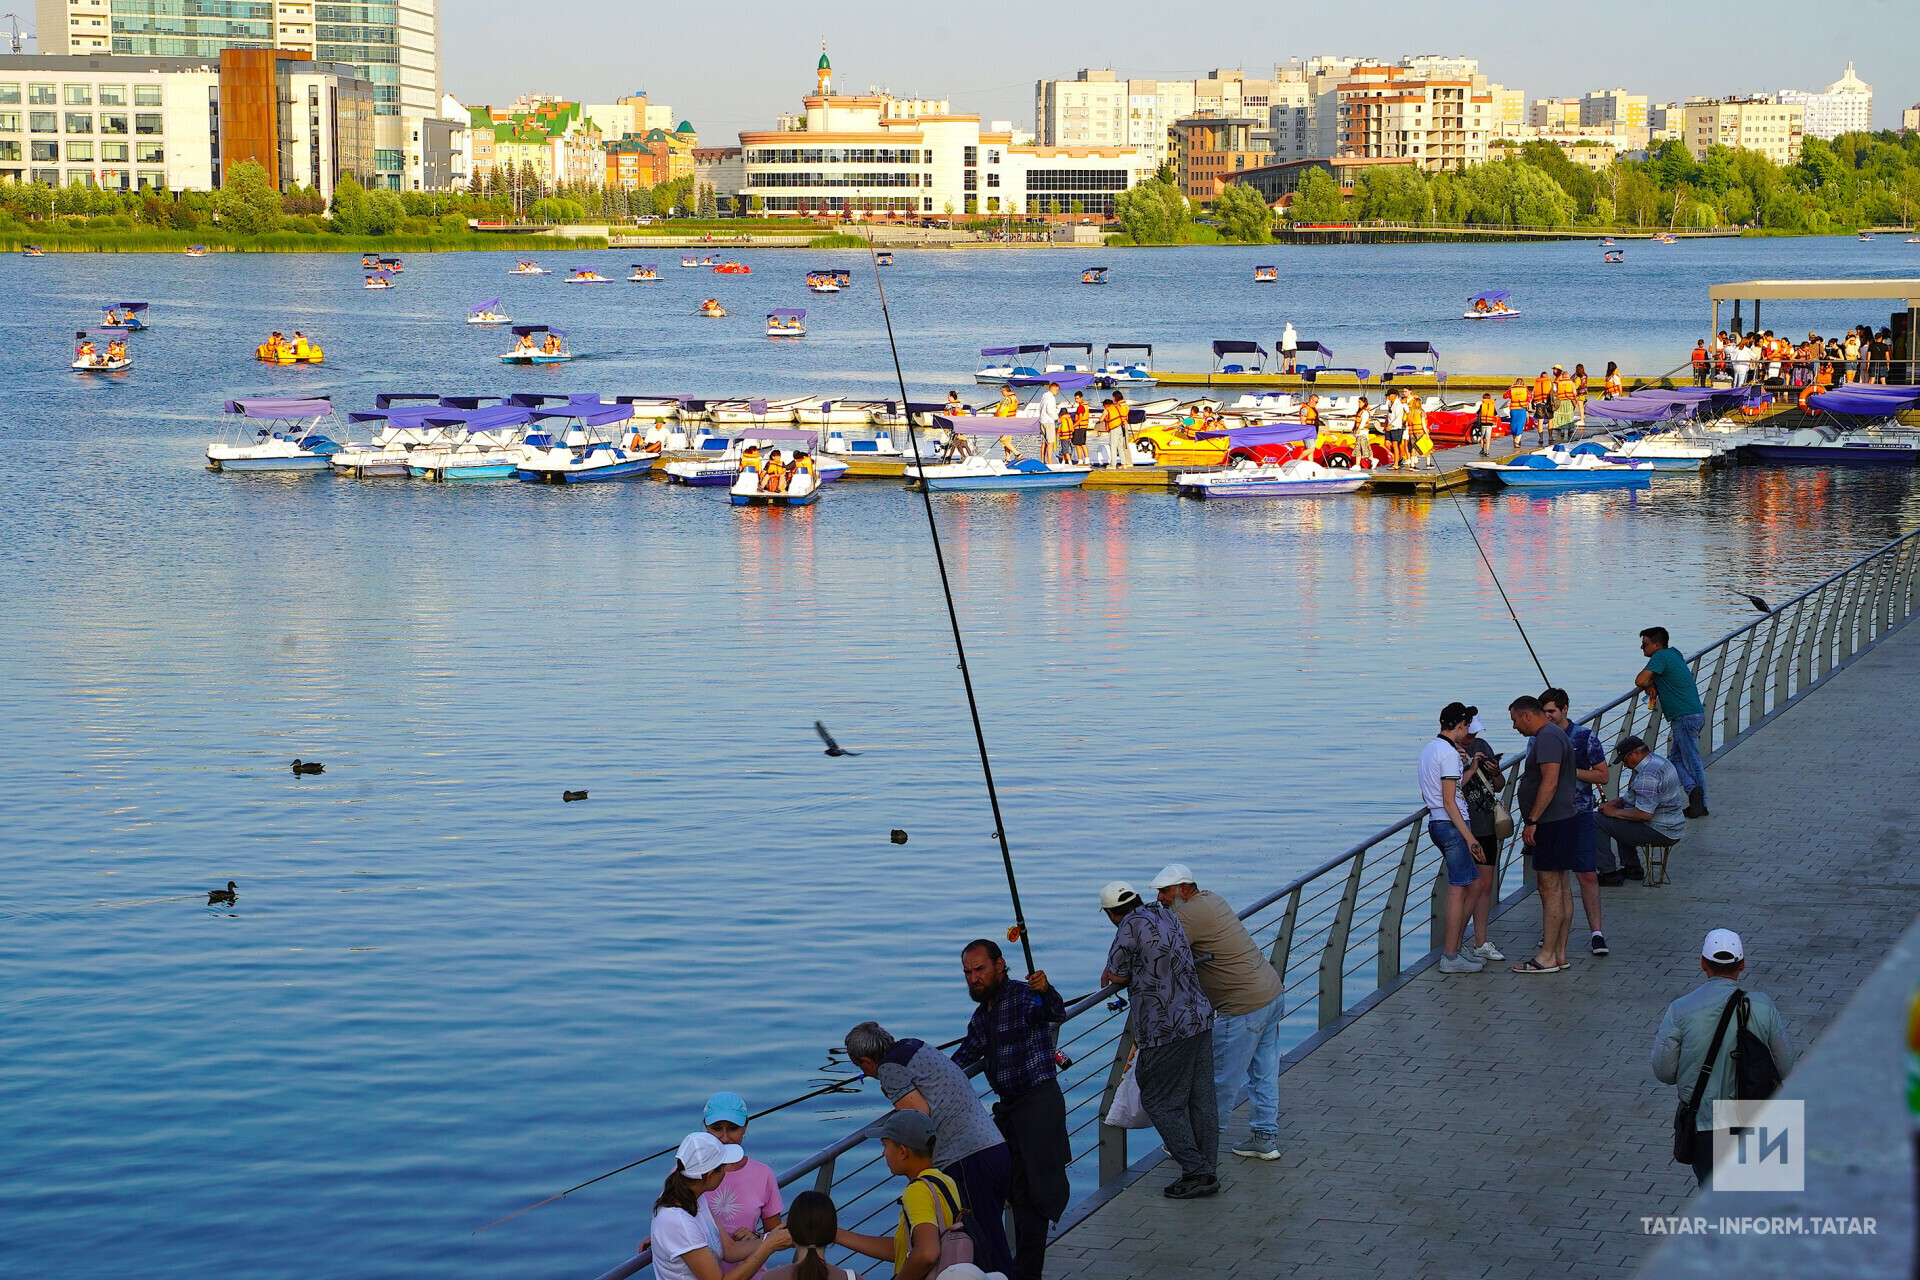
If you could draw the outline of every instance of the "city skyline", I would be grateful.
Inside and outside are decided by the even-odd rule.
[[[729,0],[674,14],[670,21],[634,20],[631,9],[605,0],[576,0],[570,30],[602,32],[585,62],[576,41],[502,42],[493,37],[520,14],[502,0],[447,0],[442,32],[446,88],[465,101],[508,101],[526,92],[558,92],[592,101],[643,91],[692,120],[710,146],[793,110],[825,38],[842,92],[881,86],[903,95],[950,99],[957,110],[1032,128],[1034,82],[1104,66],[1136,78],[1184,79],[1234,65],[1259,78],[1290,57],[1341,54],[1392,60],[1411,54],[1440,53],[1477,58],[1488,77],[1541,99],[1619,85],[1657,101],[1823,87],[1850,61],[1875,90],[1874,128],[1898,128],[1901,110],[1920,96],[1920,24],[1901,21],[1890,2],[1866,6],[1885,13],[1884,25],[1805,23],[1803,11],[1780,2],[1750,6],[1739,23],[1721,24],[1708,42],[1686,39],[1670,5],[1565,6],[1548,25],[1520,26],[1511,19],[1517,7],[1494,0],[1464,0],[1440,12],[1397,0],[1275,22],[1270,7],[1234,0],[1215,6],[1203,28],[1168,21],[1165,6],[1122,0],[1101,7],[1097,25],[1085,22],[1086,7],[1043,3],[1027,9],[1037,40],[1003,25],[983,26],[949,10],[895,10],[877,30],[869,7],[828,0],[800,12]],[[1646,40],[1650,28],[1673,37]]]

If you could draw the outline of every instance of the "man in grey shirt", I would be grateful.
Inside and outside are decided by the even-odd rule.
[[[1651,1067],[1658,1081],[1676,1086],[1681,1102],[1689,1103],[1726,1004],[1737,989],[1744,991],[1751,1005],[1746,1029],[1766,1044],[1781,1077],[1788,1075],[1797,1057],[1797,1049],[1781,1015],[1767,994],[1737,985],[1745,969],[1744,945],[1737,932],[1715,928],[1704,938],[1700,967],[1709,980],[1672,1003],[1665,1011],[1651,1051]],[[1713,1101],[1734,1098],[1734,1079],[1729,1058],[1735,1044],[1738,1021],[1737,1013],[1721,1041],[1696,1118],[1697,1130],[1713,1129]],[[1706,1188],[1712,1168],[1711,1143],[1697,1141],[1693,1167],[1700,1187]]]
[[[1539,699],[1528,696],[1516,699],[1508,706],[1513,727],[1530,740],[1519,786],[1518,803],[1524,823],[1522,830],[1524,852],[1532,856],[1543,917],[1541,948],[1536,956],[1512,968],[1516,974],[1551,974],[1568,968],[1566,946],[1572,918],[1571,873],[1594,870],[1594,851],[1583,848],[1575,799],[1576,771],[1574,750],[1567,734],[1547,716]]]
[[[874,1021],[852,1027],[844,1039],[849,1058],[867,1077],[877,1078],[886,1097],[899,1109],[917,1110],[930,1115],[936,1129],[934,1156],[940,1169],[960,1187],[966,1213],[965,1226],[974,1244],[977,1263],[985,1270],[1012,1274],[1013,1262],[1004,1227],[1004,1211],[1013,1173],[1011,1155],[1002,1135],[976,1093],[964,1070],[933,1046],[916,1039],[897,1040]]]
[[[1600,884],[1618,885],[1628,878],[1644,879],[1636,847],[1654,844],[1670,846],[1684,836],[1688,824],[1684,812],[1689,799],[1677,769],[1669,761],[1653,753],[1640,737],[1629,735],[1617,743],[1613,758],[1633,771],[1623,784],[1619,798],[1603,803],[1595,823],[1600,840],[1617,847],[1618,853],[1602,860],[1612,864],[1601,875]]]
[[[1138,1048],[1134,1068],[1143,1106],[1183,1174],[1162,1191],[1168,1198],[1186,1199],[1218,1194],[1217,1163],[1219,1118],[1213,1081],[1212,1028],[1214,1013],[1198,979],[1189,941],[1178,918],[1163,905],[1145,903],[1129,884],[1115,880],[1101,889],[1101,906],[1116,927],[1101,983],[1126,985],[1132,1004],[1131,1020]]]

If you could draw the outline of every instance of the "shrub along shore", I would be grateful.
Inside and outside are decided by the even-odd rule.
[[[212,252],[381,254],[389,257],[411,252],[488,251],[547,254],[563,249],[604,250],[609,246],[605,237],[560,238],[542,235],[484,234],[471,232],[456,234],[361,236],[279,230],[255,235],[238,235],[217,230],[182,232],[146,229],[78,229],[14,224],[0,228],[0,250],[17,251],[29,244],[48,252],[175,253],[200,244]]]

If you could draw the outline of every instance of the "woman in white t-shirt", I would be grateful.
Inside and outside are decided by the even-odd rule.
[[[656,1280],[747,1280],[762,1268],[773,1253],[788,1248],[792,1239],[785,1228],[776,1228],[755,1242],[750,1253],[729,1259],[728,1249],[745,1249],[746,1242],[724,1241],[703,1194],[720,1186],[727,1164],[745,1159],[739,1146],[724,1144],[710,1134],[701,1132],[688,1135],[676,1152],[676,1163],[655,1203],[650,1238]]]

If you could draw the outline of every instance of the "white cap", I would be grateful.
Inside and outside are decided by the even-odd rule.
[[[1479,715],[1475,714],[1471,719],[1469,726],[1469,731],[1472,736],[1481,736],[1485,731],[1485,727],[1483,721]]]
[[[1716,928],[1707,934],[1702,946],[1702,957],[1711,961],[1724,964],[1745,959],[1742,939],[1734,931],[1722,928]]]
[[[702,1177],[723,1166],[746,1158],[744,1151],[739,1145],[721,1143],[717,1138],[703,1131],[689,1134],[680,1145],[676,1154],[682,1168],[689,1177]]]
[[[1117,880],[1104,885],[1100,892],[1100,902],[1103,909],[1115,909],[1128,900],[1137,900],[1139,896],[1132,886],[1126,882]]]
[[[1180,863],[1172,863],[1162,869],[1151,882],[1151,887],[1157,890],[1166,887],[1190,883],[1197,884],[1197,880],[1190,867]]]

